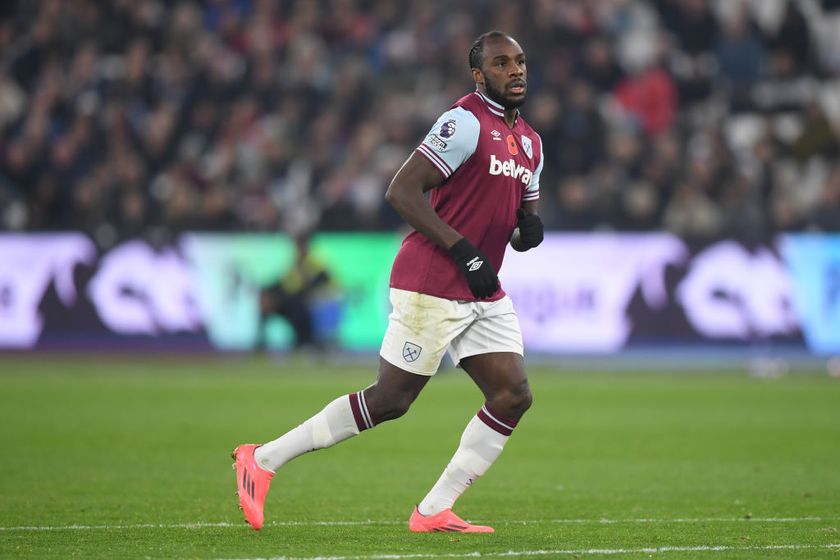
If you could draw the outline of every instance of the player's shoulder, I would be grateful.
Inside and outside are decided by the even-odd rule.
[[[439,119],[442,120],[449,118],[454,119],[457,121],[470,122],[478,124],[478,119],[475,112],[466,107],[455,104],[443,113]]]
[[[479,114],[480,116],[479,106],[475,104],[476,95],[471,93],[462,97],[452,104],[450,108],[443,114],[451,114],[459,118],[479,123]]]
[[[470,92],[459,99],[454,103],[452,107],[460,107],[476,115],[480,112],[483,102],[476,92]]]
[[[442,114],[438,119],[433,128],[437,136],[446,141],[457,140],[466,140],[477,136],[480,129],[480,122],[474,113],[466,108],[456,104]]]

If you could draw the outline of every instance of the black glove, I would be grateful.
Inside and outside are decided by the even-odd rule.
[[[490,298],[499,288],[499,282],[496,272],[486,256],[470,243],[466,238],[462,238],[449,249],[449,253],[466,279],[471,292],[477,299]]]
[[[517,226],[519,230],[519,239],[520,245],[526,249],[534,248],[542,242],[544,237],[544,230],[542,222],[538,215],[529,213],[520,207],[517,211]]]

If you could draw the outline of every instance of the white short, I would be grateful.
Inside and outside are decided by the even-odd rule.
[[[413,373],[430,376],[435,374],[447,349],[456,366],[464,357],[493,352],[511,352],[523,355],[523,342],[518,319],[511,301],[507,296],[492,302],[462,302],[440,298],[424,294],[392,288],[389,292],[393,310],[389,316],[389,323],[379,354],[388,362],[400,368]]]

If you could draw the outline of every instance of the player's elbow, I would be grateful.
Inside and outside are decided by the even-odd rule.
[[[388,187],[385,192],[384,198],[387,203],[393,207],[395,204],[396,193],[395,191],[393,181]]]
[[[399,212],[406,206],[406,193],[405,189],[400,187],[396,181],[392,181],[385,193],[385,201],[392,207]]]

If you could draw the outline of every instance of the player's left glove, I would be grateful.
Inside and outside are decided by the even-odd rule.
[[[469,289],[476,298],[483,299],[491,297],[499,288],[499,281],[496,272],[486,256],[469,242],[467,238],[463,237],[448,250],[450,255],[457,264],[459,269],[466,279]]]
[[[517,211],[517,226],[519,230],[519,244],[526,249],[534,248],[540,244],[544,238],[544,228],[541,220],[538,215],[529,213],[520,207]]]

